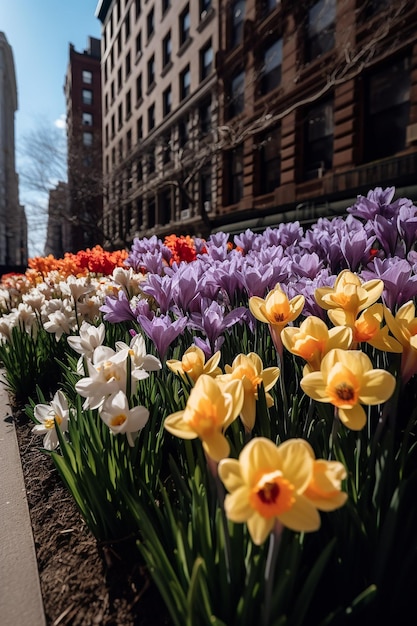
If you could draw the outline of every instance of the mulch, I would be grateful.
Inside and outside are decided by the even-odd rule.
[[[133,557],[122,553],[117,546],[100,546],[87,528],[72,498],[62,481],[50,457],[39,449],[41,439],[31,433],[32,423],[23,412],[15,409],[14,417],[33,532],[47,626],[169,626],[171,623],[163,602],[143,563],[138,562],[137,554]]]

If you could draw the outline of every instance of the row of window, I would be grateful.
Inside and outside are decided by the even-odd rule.
[[[130,12],[128,12],[125,18],[125,36],[123,42],[122,31],[120,30],[104,64],[104,80],[107,82],[109,74],[113,70],[117,60],[121,57],[124,45],[130,36]],[[188,3],[178,17],[178,37],[180,50],[190,40],[191,22],[190,4]],[[153,36],[155,31],[155,6],[151,6],[146,17],[146,43],[148,43]],[[163,47],[163,52],[164,66],[169,62],[172,50],[171,37],[171,30],[164,40]],[[211,7],[211,0],[200,0],[200,19],[204,19]],[[135,48],[136,60],[142,55],[142,30],[136,34]],[[128,76],[131,70],[126,66],[131,64],[129,52],[125,59],[125,75]],[[170,6],[170,2],[164,2],[162,8],[162,15],[164,15]],[[106,48],[106,38],[104,35],[104,51]]]
[[[212,127],[212,103],[210,97],[201,101],[196,111],[196,124],[191,131],[190,115],[183,116],[176,126],[165,133],[162,139],[164,147],[163,154],[163,163],[171,162],[173,146],[177,149],[181,149],[186,147],[190,138],[190,133],[197,142],[208,134]],[[118,143],[118,161],[120,165],[125,158],[129,157],[134,146],[133,141],[132,131],[128,130],[126,134],[125,139],[121,138]],[[136,127],[136,142],[137,144],[143,139],[143,118],[141,117],[137,120]],[[155,108],[151,107],[148,111],[148,126],[154,123]],[[116,164],[116,149],[114,146],[111,151],[111,161],[112,169]],[[107,175],[110,171],[110,160],[107,154],[105,162],[105,172]],[[155,152],[155,148],[148,150],[149,155]]]
[[[108,145],[109,141],[116,135],[116,121],[118,130],[122,127],[124,119],[129,119],[132,113],[132,90],[127,90],[125,97],[124,102],[120,102],[117,109],[117,120],[115,112],[110,118],[110,123],[105,125],[105,144]],[[213,68],[213,52],[211,40],[209,40],[201,49],[199,54],[200,66],[199,76],[201,81],[205,80],[210,74]],[[191,89],[191,71],[190,64],[187,64],[183,70],[179,73],[179,101],[182,101],[190,95]],[[164,117],[168,116],[173,109],[172,85],[168,85],[162,94],[162,113]],[[153,54],[147,64],[147,77],[148,93],[155,82],[155,58]],[[135,83],[136,95],[136,106],[139,106],[143,98],[143,77],[141,71],[137,77]],[[148,122],[147,129],[148,133],[155,127],[155,102],[148,107]],[[107,101],[105,101],[105,106],[108,106]]]

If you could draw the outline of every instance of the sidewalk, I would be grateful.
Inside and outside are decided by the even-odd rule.
[[[0,380],[0,616],[1,626],[42,626],[46,624],[40,587],[36,556],[23,476],[15,429],[11,415],[8,395],[2,382]]]

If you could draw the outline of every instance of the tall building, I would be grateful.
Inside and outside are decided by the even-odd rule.
[[[220,124],[226,134],[218,177],[217,213],[212,227],[239,233],[247,227],[257,229],[294,219],[313,221],[319,216],[339,214],[360,195],[377,186],[396,186],[399,192],[417,199],[417,4],[407,0],[320,0],[291,2],[282,0],[236,0],[225,3],[220,15],[220,52],[217,65],[220,99]]]
[[[15,113],[18,107],[16,80],[12,49],[8,42],[4,33],[0,31],[0,269],[6,271],[27,266],[27,225],[24,207],[19,203],[18,186],[18,178],[15,168]]]
[[[66,99],[68,167],[68,213],[61,216],[69,221],[70,225],[67,241],[63,241],[65,250],[73,252],[103,243],[103,230],[102,223],[103,203],[102,144],[101,140],[102,124],[101,91],[100,40],[89,36],[87,48],[82,52],[77,52],[72,44],[69,45],[69,59],[64,89]]]
[[[108,244],[129,244],[135,236],[174,233],[204,234],[217,229],[239,232],[247,228],[260,230],[287,220],[315,221],[318,217],[340,214],[361,194],[376,186],[396,186],[398,193],[417,199],[417,4],[411,0],[197,0],[99,0],[96,13],[102,24],[104,227]]]
[[[107,245],[128,245],[135,236],[170,233],[207,233],[216,195],[216,171],[212,148],[212,130],[218,126],[217,85],[214,62],[218,46],[218,1],[160,0],[100,0],[95,13],[102,24],[103,155],[104,163],[104,222]]]

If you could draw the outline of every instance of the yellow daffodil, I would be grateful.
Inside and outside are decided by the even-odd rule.
[[[313,470],[311,480],[303,494],[321,511],[332,511],[344,505],[347,499],[347,494],[341,491],[342,481],[346,479],[347,473],[345,468],[339,461],[327,461],[323,459],[315,459],[314,451],[307,441],[302,440],[313,460]]]
[[[272,367],[263,369],[263,364],[261,358],[255,353],[249,353],[248,355],[240,354],[235,358],[231,366],[226,364],[225,369],[226,375],[218,377],[219,382],[226,382],[232,380],[241,380],[243,385],[244,395],[244,400],[240,415],[246,431],[250,432],[254,427],[256,415],[256,402],[258,398],[258,387],[262,384],[264,388],[267,405],[269,407],[273,405],[273,397],[267,392],[271,389],[278,379],[280,372],[279,367]]]
[[[404,385],[417,371],[417,319],[414,301],[409,301],[400,307],[394,316],[388,308],[384,306],[384,313],[387,325],[394,336],[401,344],[403,347],[401,366],[401,375]]]
[[[348,326],[353,326],[358,313],[375,303],[381,295],[384,287],[383,281],[379,279],[374,279],[363,283],[360,278],[355,274],[348,270],[343,270],[338,276],[333,287],[320,287],[315,290],[315,298],[320,307],[326,310],[341,309],[345,311]]]
[[[181,361],[172,359],[166,361],[168,368],[175,373],[179,375],[186,381],[187,376],[195,383],[200,376],[204,374],[215,377],[222,373],[221,369],[218,365],[220,358],[220,351],[216,352],[206,363],[204,351],[202,349],[196,346],[190,346],[184,353]]]
[[[219,461],[229,455],[230,447],[224,433],[227,428],[238,416],[242,409],[244,397],[243,386],[241,380],[234,380],[222,385],[209,375],[201,374],[191,392],[184,410],[171,414],[165,419],[164,426],[171,434],[184,439],[191,439],[199,437],[202,441],[203,447],[208,456],[215,461]]]
[[[307,363],[304,368],[304,374],[319,370],[324,355],[332,349],[337,348],[348,349],[352,341],[352,333],[351,329],[345,326],[338,326],[329,330],[326,324],[319,318],[315,316],[308,316],[301,324],[299,328],[295,327],[287,327],[282,330],[281,337],[283,344],[288,351],[304,359]]]
[[[388,326],[381,326],[384,318],[383,305],[378,303],[371,306],[367,309],[363,311],[355,321],[352,328],[353,332],[353,343],[355,346],[360,343],[367,343],[373,347],[383,351],[398,353],[402,353],[402,346],[396,339],[388,334],[389,330]],[[349,315],[343,309],[336,309],[328,312],[331,321],[335,324],[346,325],[349,321]]]
[[[383,369],[374,369],[371,361],[368,356],[361,351],[333,349],[323,358],[319,372],[311,372],[304,376],[300,383],[303,390],[307,395],[319,402],[330,403],[337,407],[340,420],[349,428],[353,430],[360,430],[366,425],[366,414],[361,404],[372,405],[383,403],[393,394],[396,382],[393,375]]]
[[[218,470],[220,478],[229,492],[225,499],[225,511],[228,518],[234,522],[241,523],[246,522],[253,542],[258,545],[264,542],[274,527],[277,520],[283,525],[295,531],[309,532],[317,530],[320,526],[320,517],[315,502],[304,494],[314,483],[314,466],[315,460],[310,446],[300,439],[289,440],[278,446],[268,439],[260,437],[251,440],[243,449],[238,459],[225,459],[220,462]],[[329,494],[328,484],[323,481],[322,492]],[[337,488],[337,481],[332,480],[332,486]]]
[[[305,299],[303,295],[298,295],[290,300],[278,283],[275,288],[268,293],[265,299],[256,296],[252,296],[249,301],[249,308],[254,317],[262,322],[269,324],[269,327],[274,344],[280,356],[282,355],[281,331],[287,324],[295,320],[301,313],[304,307]]]

